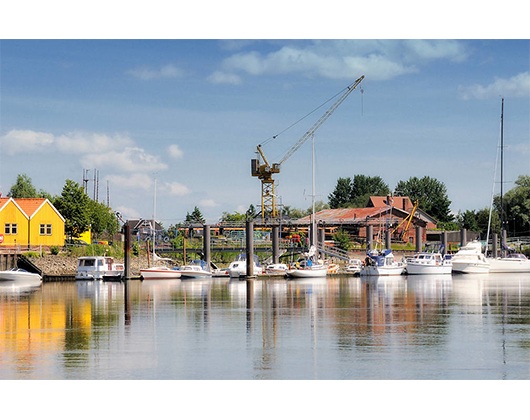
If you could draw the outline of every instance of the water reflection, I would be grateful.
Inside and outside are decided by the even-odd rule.
[[[349,379],[366,378],[379,379],[528,378],[530,361],[530,276],[498,275],[483,276],[404,276],[380,278],[338,277],[323,279],[287,280],[280,278],[246,281],[222,279],[98,282],[45,283],[30,290],[0,289],[0,379],[36,378],[41,379],[95,378],[182,379]]]

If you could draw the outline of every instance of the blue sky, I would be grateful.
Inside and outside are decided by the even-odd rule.
[[[127,219],[153,217],[154,179],[157,186],[156,216],[166,226],[180,222],[197,206],[212,224],[225,212],[244,212],[250,204],[260,205],[260,181],[250,175],[250,160],[255,157],[256,146],[279,133],[283,133],[263,147],[269,161],[278,162],[286,152],[325,111],[323,107],[284,133],[286,128],[331,98],[363,74],[366,78],[316,133],[316,198],[326,201],[339,178],[362,174],[381,177],[393,189],[400,180],[430,175],[446,185],[453,212],[488,207],[491,199],[500,132],[501,97],[505,97],[505,190],[510,189],[518,175],[530,175],[530,42],[526,40],[422,39],[298,40],[265,39],[81,40],[56,39],[52,40],[12,39],[4,35],[0,45],[1,69],[0,190],[5,196],[19,173],[30,175],[35,187],[59,195],[67,178],[82,183],[83,169],[99,170],[99,201],[106,201],[108,186],[110,205]],[[307,142],[283,164],[277,179],[277,192],[283,204],[305,209],[311,206],[311,143]],[[92,196],[92,179],[87,186]]]

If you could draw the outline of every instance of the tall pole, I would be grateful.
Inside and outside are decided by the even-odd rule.
[[[501,255],[504,256],[504,251],[505,242],[504,244],[505,234],[505,220],[503,200],[503,185],[504,181],[503,170],[503,161],[504,163],[503,153],[504,149],[503,144],[503,124],[504,116],[503,118],[504,112],[504,98],[502,98],[501,105],[501,132],[500,136],[501,144],[501,156],[500,160],[501,160],[500,164],[501,168],[500,170],[501,174],[500,175],[501,179],[500,184],[500,203],[501,235]]]

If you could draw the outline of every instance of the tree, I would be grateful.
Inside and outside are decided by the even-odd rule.
[[[53,203],[56,208],[65,219],[65,232],[69,237],[78,238],[84,232],[90,228],[90,204],[91,200],[85,192],[82,186],[71,180],[66,180],[61,195],[55,199]]]
[[[509,232],[513,232],[513,236],[526,236],[530,235],[530,176],[521,174],[515,182],[515,187],[508,191],[503,197],[504,217],[504,228]],[[500,214],[500,196],[494,197],[494,207]]]
[[[201,212],[197,206],[195,206],[193,211],[191,214],[187,213],[185,221],[188,223],[197,223],[204,224],[205,220]]]
[[[349,177],[347,178],[339,178],[336,185],[335,189],[332,193],[328,195],[328,201],[330,208],[334,209],[339,208],[349,207],[352,194],[352,181]]]
[[[38,196],[36,188],[33,186],[31,178],[25,174],[19,175],[17,177],[16,182],[11,188],[9,192],[8,191],[8,196],[15,198],[37,198]]]
[[[96,201],[90,200],[90,223],[93,234],[97,237],[102,234],[105,233],[112,236],[119,230],[119,223],[115,214],[110,207],[102,203]]]
[[[334,191],[328,197],[330,208],[359,207],[366,207],[370,196],[387,196],[390,192],[390,187],[378,176],[373,177],[360,174],[354,176],[353,181],[349,178],[339,178]]]
[[[399,181],[396,187],[396,193],[400,196],[408,196],[414,202],[417,200],[421,209],[441,222],[449,222],[454,219],[450,212],[450,206],[451,202],[448,198],[445,185],[441,182],[428,176],[422,178],[412,177],[407,181]]]
[[[352,187],[351,202],[354,207],[365,207],[367,204],[370,196],[385,196],[391,193],[389,186],[383,181],[381,177],[377,176],[372,177],[359,174],[354,176]]]

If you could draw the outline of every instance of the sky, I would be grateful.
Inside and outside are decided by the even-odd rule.
[[[5,196],[20,174],[27,174],[36,188],[58,196],[68,178],[83,185],[83,175],[86,171],[88,196],[94,197],[94,172],[98,174],[97,198],[121,213],[124,219],[151,218],[154,214],[166,227],[181,222],[197,206],[210,224],[218,221],[224,213],[245,212],[251,204],[260,208],[261,182],[250,174],[250,164],[260,143],[269,162],[279,162],[286,153],[321,116],[343,90],[363,74],[365,79],[315,133],[315,199],[327,202],[339,178],[361,175],[380,176],[392,191],[399,181],[429,176],[445,184],[453,213],[490,207],[492,192],[499,193],[499,152],[501,101],[504,97],[504,191],[511,189],[519,175],[530,175],[530,40],[523,38],[411,36],[405,31],[398,39],[368,31],[369,39],[340,31],[331,37],[309,37],[304,29],[288,37],[259,36],[220,30],[199,38],[193,30],[185,37],[164,32],[155,25],[151,35],[133,33],[131,37],[103,30],[99,36],[86,36],[86,31],[40,32],[24,36],[18,27],[0,34],[0,192]],[[280,203],[295,208],[311,208],[312,186],[311,144],[310,140],[285,161],[275,179]]]

